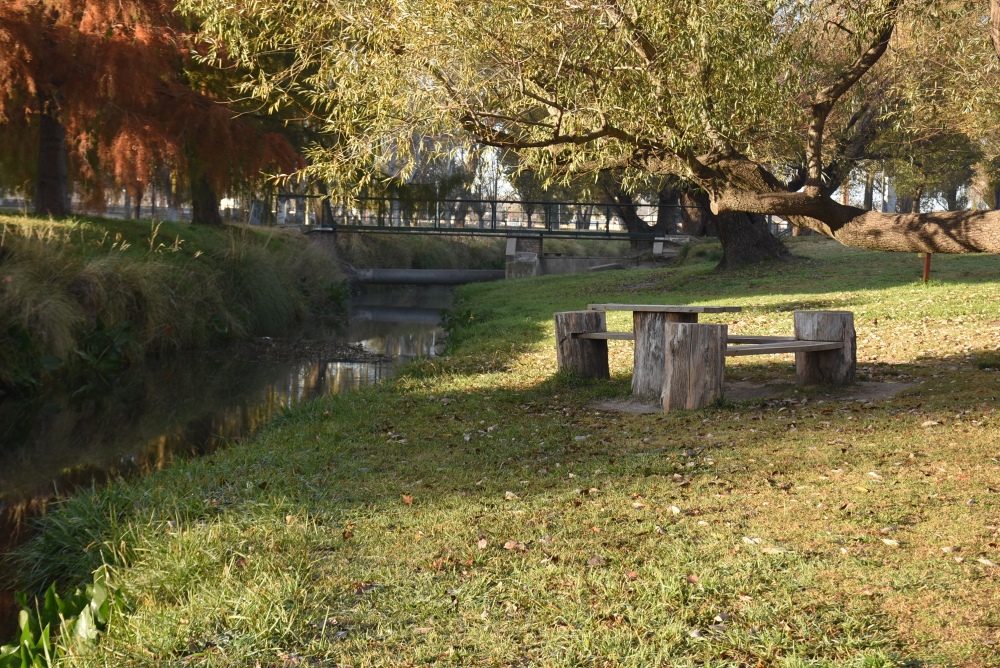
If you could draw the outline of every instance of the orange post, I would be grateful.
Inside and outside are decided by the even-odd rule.
[[[931,258],[931,253],[924,253],[923,278],[923,282],[926,284],[928,281],[930,276]]]

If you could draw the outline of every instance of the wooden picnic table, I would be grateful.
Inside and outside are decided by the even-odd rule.
[[[727,324],[701,324],[697,322],[699,313],[739,312],[742,308],[734,306],[650,305],[640,304],[590,304],[587,310],[555,313],[555,323],[558,367],[584,377],[610,377],[607,340],[635,340],[632,395],[660,401],[664,410],[702,408],[723,395],[724,357],[794,353],[796,357],[796,378],[800,385],[853,383],[856,369],[856,341],[853,313],[845,311],[797,311],[793,314],[794,336],[729,335]],[[632,332],[608,332],[606,324],[606,311],[632,311],[634,328]]]
[[[665,327],[666,322],[697,323],[699,314],[728,313],[739,312],[743,309],[738,306],[716,306],[607,303],[609,304],[588,304],[588,311],[629,311],[633,312],[634,363],[632,390],[634,396],[659,400],[663,385],[665,373]],[[626,338],[617,336],[607,338]]]

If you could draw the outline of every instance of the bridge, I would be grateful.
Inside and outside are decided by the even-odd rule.
[[[320,196],[278,195],[275,216],[277,224],[295,224],[316,230],[393,234],[459,234],[483,236],[522,236],[560,238],[618,240],[655,239],[679,233],[686,209],[697,210],[697,207],[636,203],[611,204],[590,202],[541,202],[510,200],[481,200],[459,199],[411,200],[397,198],[358,198],[349,203],[334,203]]]

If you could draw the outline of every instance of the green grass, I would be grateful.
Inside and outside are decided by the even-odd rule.
[[[200,346],[217,339],[279,333],[311,314],[342,310],[342,280],[333,261],[299,235],[235,227],[215,228],[174,223],[156,223],[88,218],[57,222],[27,217],[0,216],[0,367],[0,390],[35,386],[46,371],[80,366],[111,367],[139,359],[146,354]]]
[[[398,379],[361,392],[326,399],[291,410],[244,444],[70,501],[44,519],[42,536],[22,548],[16,571],[25,585],[41,586],[56,578],[68,589],[107,560],[124,602],[99,645],[73,657],[74,665],[347,666],[483,665],[608,666],[989,666],[1000,660],[1000,509],[1000,419],[998,257],[935,257],[932,283],[919,285],[920,259],[850,250],[819,240],[793,240],[796,262],[719,275],[703,260],[668,269],[550,277],[462,288],[450,356],[414,363]],[[871,379],[916,382],[891,400],[843,401],[851,390],[795,389],[789,358],[738,358],[727,361],[727,377],[775,384],[775,398],[671,414],[634,415],[600,412],[592,402],[628,395],[631,348],[623,342],[612,343],[612,381],[584,382],[555,373],[552,313],[599,301],[739,304],[744,312],[706,319],[729,322],[733,333],[788,333],[794,308],[848,308],[857,315],[859,371]]]

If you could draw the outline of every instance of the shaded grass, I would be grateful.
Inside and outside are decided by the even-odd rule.
[[[111,561],[127,604],[99,646],[74,659],[78,665],[292,665],[896,666],[909,665],[983,666],[1000,664],[1000,594],[994,584],[1000,571],[1000,464],[996,410],[1000,374],[978,362],[996,357],[998,329],[997,257],[935,259],[935,282],[926,287],[913,283],[920,269],[915,258],[854,251],[815,241],[793,243],[805,260],[778,268],[716,275],[705,262],[672,269],[533,279],[463,288],[451,356],[412,364],[402,377],[367,391],[327,398],[288,412],[252,440],[204,459],[178,464],[149,477],[73,499],[43,521],[43,535],[21,549],[18,571],[27,585],[84,580],[101,561]],[[611,382],[584,382],[555,373],[551,312],[608,301],[744,304],[745,311],[727,320],[735,333],[789,332],[792,308],[849,308],[857,314],[859,365],[872,379],[916,382],[892,400],[859,403],[826,388],[789,389],[774,399],[664,415],[605,414],[592,406],[595,397],[627,396],[631,349],[614,344]],[[793,376],[788,358],[730,360],[726,377],[783,383]]]
[[[0,337],[0,388],[25,388],[37,383],[46,370],[73,368],[81,364],[112,367],[133,361],[148,353],[199,346],[216,339],[279,333],[311,314],[337,312],[343,308],[342,279],[330,259],[297,235],[239,228],[211,228],[174,223],[151,223],[90,218],[64,222],[0,215]]]

